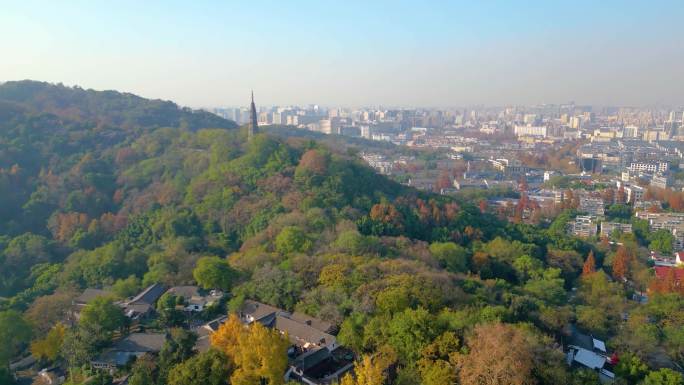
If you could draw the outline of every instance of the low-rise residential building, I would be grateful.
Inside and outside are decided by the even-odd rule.
[[[635,215],[638,218],[646,220],[649,222],[649,229],[653,231],[660,230],[662,229],[671,232],[674,238],[673,245],[676,251],[684,249],[684,213],[662,212],[637,211]]]
[[[627,169],[633,172],[648,172],[652,173],[661,172],[666,172],[669,166],[668,162],[664,162],[631,162]]]
[[[114,370],[118,367],[126,366],[134,357],[137,358],[147,354],[156,354],[161,350],[166,340],[166,335],[159,333],[132,333],[117,342],[110,348],[91,361],[91,366],[95,369]]]
[[[73,304],[78,311],[97,298],[102,297],[109,297],[113,295],[113,293],[107,290],[100,289],[94,288],[86,288],[81,295],[80,295],[73,300]]]
[[[154,312],[156,302],[166,290],[161,284],[152,284],[135,296],[127,299],[114,302],[120,306],[127,317],[133,320],[137,320],[146,317]],[[102,297],[114,297],[113,293],[105,289],[88,288],[73,301],[74,309],[74,315],[77,319],[82,308],[96,299]]]
[[[249,324],[254,322],[258,322],[268,327],[272,327],[284,333],[288,333],[292,343],[305,351],[324,347],[331,351],[338,347],[336,339],[333,335],[329,334],[331,328],[331,324],[300,313],[290,313],[281,309],[262,303],[246,299],[238,314],[241,320],[245,323]]]
[[[517,159],[512,159],[500,158],[498,159],[490,159],[490,163],[496,170],[500,171],[505,175],[512,175],[523,174],[530,170],[525,166]]]
[[[353,354],[349,351],[340,347],[335,337],[332,333],[332,324],[301,313],[293,313],[265,304],[250,300],[246,300],[237,314],[245,324],[258,322],[267,327],[273,328],[288,336],[292,345],[288,351],[290,359],[290,366],[285,375],[286,379],[298,380],[310,385],[329,384],[339,380],[343,374],[353,367]]]
[[[668,188],[671,184],[670,179],[668,176],[664,175],[655,175],[651,178],[650,185],[657,188],[664,189]]]
[[[137,295],[120,303],[120,305],[123,309],[126,316],[133,320],[144,318],[151,314],[155,309],[155,305],[157,301],[166,291],[166,289],[163,285],[155,283],[149,286]]]
[[[606,222],[601,222],[601,230],[600,235],[603,237],[610,237],[616,231],[629,234],[632,233],[632,223]]]
[[[680,251],[676,252],[673,256],[663,256],[658,253],[652,250],[650,254],[650,259],[654,264],[656,266],[684,266],[684,251]]]
[[[643,211],[639,211],[634,214],[637,218],[646,220],[650,222],[651,221],[664,223],[679,224],[684,224],[684,213],[670,212],[655,212]]]
[[[415,188],[419,190],[429,191],[433,191],[436,181],[432,178],[423,178],[413,177],[408,180],[407,185]]]
[[[487,189],[488,187],[487,181],[483,179],[477,179],[469,178],[467,179],[458,179],[453,181],[453,185],[456,190],[460,190],[466,188],[470,188]]]
[[[579,215],[572,221],[568,222],[568,232],[573,235],[580,237],[592,237],[597,235],[597,225],[595,217],[583,215]]]
[[[642,200],[645,193],[645,189],[643,187],[635,185],[627,185],[623,188],[626,194],[626,201],[633,204]]]
[[[603,216],[605,213],[605,207],[603,199],[599,197],[592,197],[584,194],[580,197],[578,210],[589,215],[596,216]]]
[[[568,347],[566,354],[566,361],[568,365],[588,368],[598,373],[601,381],[606,383],[611,382],[614,378],[613,366],[617,361],[616,357],[609,354],[604,341],[589,335],[579,332],[573,324]]]
[[[382,174],[388,175],[392,173],[393,167],[393,162],[389,161],[384,155],[378,154],[362,154],[361,156],[367,164],[377,171]]]
[[[184,298],[185,304],[182,309],[189,312],[201,312],[207,307],[217,304],[224,296],[223,292],[219,290],[206,291],[196,286],[176,286],[169,289],[166,293]]]
[[[657,211],[661,209],[662,209],[662,203],[659,201],[639,201],[635,202],[633,207],[635,211],[644,210],[650,210],[654,209]]]

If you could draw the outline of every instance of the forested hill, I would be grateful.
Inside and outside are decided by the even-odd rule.
[[[357,219],[383,198],[393,199],[403,193],[406,188],[377,175],[369,168],[345,154],[336,154],[310,140],[284,140],[262,135],[247,143],[245,130],[237,130],[234,123],[208,114],[184,110],[169,102],[151,101],[136,96],[111,91],[99,92],[44,83],[24,81],[0,85],[0,259],[0,297],[11,297],[19,307],[26,306],[35,295],[44,292],[32,287],[38,278],[35,272],[48,266],[64,271],[59,284],[101,286],[132,275],[141,278],[155,269],[155,280],[167,283],[188,281],[191,277],[180,278],[199,256],[209,253],[224,257],[267,229],[275,219],[289,213],[303,213],[321,207],[327,214],[318,216],[319,222],[330,215]],[[183,257],[171,264],[156,265],[146,258],[166,248],[169,239],[182,240]],[[124,262],[122,256],[103,256],[100,251],[120,248],[146,256],[141,259]],[[78,261],[87,256],[99,273],[82,271]],[[77,273],[68,269],[79,265]],[[168,238],[167,231],[176,234]]]
[[[49,194],[58,194],[44,183],[49,178],[61,178],[85,157],[94,163],[87,175],[93,179],[87,184],[62,186],[76,194],[83,188],[91,187],[89,194],[101,206],[110,208],[116,184],[115,179],[120,167],[113,163],[116,157],[115,149],[124,149],[119,155],[119,160],[126,152],[125,147],[158,129],[173,130],[178,134],[206,129],[236,129],[237,125],[233,122],[203,111],[193,111],[179,107],[172,102],[146,99],[127,93],[112,91],[97,91],[33,81],[17,81],[0,84],[0,191],[2,195],[0,202],[0,233],[10,234],[28,229],[41,234],[47,229],[36,228],[52,213],[44,211],[49,207],[53,209],[63,208],[65,200],[42,202],[40,212],[34,212],[36,199],[47,199]]]
[[[187,108],[182,108],[170,101],[150,100],[128,93],[113,91],[97,91],[49,83],[26,80],[7,82],[0,85],[0,117],[6,117],[11,110],[33,113],[46,113],[53,114],[61,118],[86,123],[131,129],[167,127],[176,127],[194,130],[205,128],[237,128],[235,123],[204,111],[193,111]]]
[[[230,302],[212,306],[189,318],[176,312],[185,299],[166,295],[156,304],[159,315],[143,322],[146,330],[170,335],[156,361],[141,360],[117,373],[121,379],[130,374],[130,384],[180,385],[258,383],[264,363],[287,362],[287,344],[264,340],[269,349],[251,349],[254,342],[236,328],[223,330],[212,342],[217,350],[195,355],[190,327],[238,309],[249,299],[321,319],[337,330],[336,341],[357,356],[356,373],[371,373],[376,384],[480,384],[482,378],[497,378],[496,384],[600,385],[596,371],[568,369],[558,344],[572,337],[570,325],[604,340],[621,358],[614,372],[634,385],[649,373],[664,366],[684,365],[683,298],[677,294],[653,295],[646,306],[626,299],[637,288],[625,282],[648,282],[648,267],[636,255],[635,240],[625,237],[620,245],[591,243],[565,235],[569,212],[562,215],[548,228],[505,222],[484,205],[418,192],[379,175],[348,151],[297,136],[282,138],[262,133],[247,141],[246,129],[211,115],[182,110],[173,104],[112,92],[97,92],[33,82],[19,82],[0,85],[0,384],[12,383],[9,364],[31,353],[39,360],[34,369],[58,366],[68,371],[69,384],[82,384],[92,375],[89,363],[112,346],[115,334],[128,333],[126,317],[115,301],[133,296],[149,285],[196,285],[229,293]],[[72,301],[87,288],[105,289],[111,295],[86,305],[78,323],[69,318]],[[220,341],[249,341],[245,355]],[[273,367],[270,385],[282,385],[284,368]],[[187,333],[187,350],[174,341]],[[112,383],[96,376],[98,385]],[[343,384],[358,384],[349,376]]]

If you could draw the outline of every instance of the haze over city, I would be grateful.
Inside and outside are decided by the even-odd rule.
[[[430,107],[556,103],[571,102],[598,105],[684,105],[684,41],[681,29],[684,2],[660,0],[648,2],[632,1],[534,1],[523,6],[511,1],[470,2],[320,1],[195,2],[191,5],[176,1],[124,2],[84,1],[62,2],[37,1],[3,2],[0,17],[0,51],[6,53],[0,63],[0,81],[34,79],[98,89],[119,89],[152,98],[170,99],[191,107],[245,105],[250,89],[256,89],[260,105],[315,104],[346,106],[372,105]]]

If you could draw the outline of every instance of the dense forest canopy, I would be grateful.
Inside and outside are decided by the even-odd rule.
[[[248,299],[313,316],[335,325],[339,342],[356,353],[356,377],[346,377],[342,384],[597,384],[596,372],[568,368],[559,346],[575,327],[607,340],[611,348],[629,357],[615,369],[628,383],[678,377],[662,368],[684,365],[683,300],[680,294],[658,294],[644,307],[627,300],[637,287],[622,284],[628,278],[642,287],[648,283],[648,270],[636,253],[636,240],[625,238],[621,246],[590,243],[565,235],[567,213],[547,228],[505,222],[470,201],[418,192],[374,173],[350,151],[340,151],[309,139],[260,134],[248,142],[246,130],[211,114],[183,109],[174,104],[111,91],[101,92],[35,82],[9,82],[0,87],[0,369],[30,349],[42,362],[66,365],[72,384],[94,377],[82,368],[125,327],[125,318],[109,297],[87,305],[76,324],[63,324],[71,300],[86,288],[107,288],[119,299],[129,297],[149,284],[190,285],[230,292],[229,312]],[[164,295],[157,305],[159,319],[147,327],[168,330],[169,339],[156,362],[139,359],[132,368],[131,384],[193,384],[193,372],[209,384],[248,383],[253,356],[245,341],[259,340],[279,348],[278,335],[259,329],[225,328],[211,340],[216,348],[200,355],[181,347],[195,341],[173,309],[178,299]],[[259,377],[274,385],[282,380],[276,367]]]
[[[75,121],[94,123],[99,126],[109,126],[118,127],[124,130],[141,129],[149,129],[161,127],[176,127],[194,130],[202,128],[235,128],[236,124],[205,111],[195,111],[181,107],[170,101],[150,100],[128,93],[122,93],[115,91],[97,91],[33,81],[17,81],[0,84],[0,99],[4,106],[2,116],[9,116],[5,109],[17,108],[40,114],[52,114],[60,118]]]

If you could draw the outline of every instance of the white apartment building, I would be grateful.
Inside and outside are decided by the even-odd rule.
[[[659,172],[666,172],[668,169],[668,162],[632,162],[628,168],[631,172],[648,172],[652,173]]]
[[[605,214],[604,203],[603,199],[599,197],[591,197],[583,194],[580,198],[579,207],[578,206],[579,211],[595,216],[602,216]]]
[[[626,234],[632,233],[632,223],[605,222],[601,222],[601,237],[610,237],[612,233],[616,230],[622,233],[628,233]]]
[[[548,128],[545,126],[516,125],[514,128],[514,132],[516,136],[524,136],[541,137],[546,138],[548,135]]]
[[[572,221],[568,223],[568,232],[573,235],[580,237],[591,237],[597,235],[597,224],[594,217],[590,216],[579,215]]]

